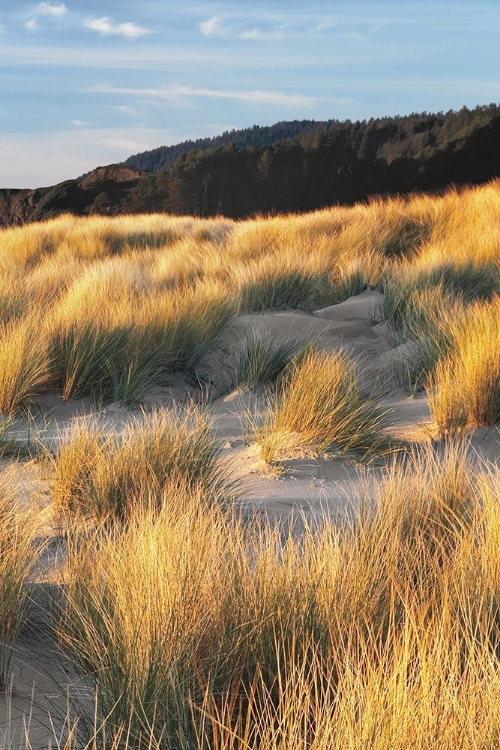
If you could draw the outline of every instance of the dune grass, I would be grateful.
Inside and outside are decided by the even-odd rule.
[[[227,503],[235,489],[230,481],[228,468],[221,460],[221,445],[212,430],[210,421],[198,408],[192,407],[176,413],[158,411],[136,417],[120,434],[109,433],[93,421],[76,424],[63,439],[57,454],[53,459],[54,471],[52,497],[58,511],[86,514],[101,520],[115,519],[126,520],[145,496],[156,510],[183,489],[203,491],[205,497],[215,503]]]
[[[449,387],[445,396],[443,360],[456,357],[454,352],[469,346],[464,335],[459,342],[460,335],[458,331],[467,326],[467,322],[477,315],[477,302],[492,310],[492,318],[498,319],[495,305],[489,308],[487,302],[493,302],[498,296],[500,277],[498,266],[491,261],[480,264],[473,260],[457,262],[448,260],[426,268],[421,257],[410,265],[406,261],[392,267],[387,273],[383,287],[382,316],[388,322],[394,344],[410,340],[411,344],[403,362],[403,379],[412,392],[428,386],[434,409],[438,408],[436,400],[437,378],[443,383],[440,390],[452,409],[453,394]],[[456,430],[463,417],[458,415],[464,410],[457,405],[456,415],[450,418],[449,430]],[[477,338],[469,325],[469,342]],[[487,339],[483,337],[481,345],[487,348]]]
[[[429,385],[429,379],[440,362],[447,357],[453,345],[453,329],[457,322],[469,314],[468,309],[461,299],[444,293],[440,285],[432,288],[410,293],[405,315],[404,325],[399,329],[391,329],[390,336],[394,344],[409,343],[402,359],[401,376],[403,386],[413,393],[423,390]]]
[[[436,312],[453,302],[467,306],[476,299],[490,300],[499,288],[497,218],[500,211],[498,182],[461,192],[452,190],[440,197],[419,196],[371,200],[368,204],[320,210],[308,215],[251,219],[240,223],[222,219],[204,220],[156,215],[137,217],[59,217],[51,221],[2,231],[0,314],[9,337],[23,339],[24,319],[36,320],[40,348],[45,347],[52,369],[50,379],[37,381],[25,391],[22,381],[16,396],[14,383],[27,375],[6,357],[5,379],[10,382],[4,401],[6,410],[15,411],[35,394],[50,388],[60,389],[64,399],[91,394],[98,400],[115,400],[130,405],[139,404],[150,386],[161,385],[169,371],[187,370],[196,378],[196,367],[234,314],[289,309],[311,311],[340,301],[378,283],[384,292],[384,316],[397,339],[422,342],[412,387],[422,387],[444,352],[436,314],[423,321],[429,304]],[[37,374],[36,362],[28,370]]]
[[[45,342],[36,321],[27,318],[17,323],[13,322],[4,327],[0,328],[0,411],[9,414],[15,413],[18,409],[51,383],[51,359]]]
[[[198,285],[193,289],[159,293],[148,295],[146,290],[138,300],[126,293],[121,299],[111,299],[103,294],[91,307],[86,297],[74,296],[71,289],[48,322],[47,338],[53,364],[54,379],[64,399],[92,395],[99,399],[118,401],[130,405],[137,404],[152,385],[162,385],[168,373],[179,371],[194,372],[198,362],[220,335],[234,313],[234,308],[218,284]]]
[[[55,385],[60,389],[64,400],[90,395],[98,395],[109,390],[110,371],[112,367],[123,366],[123,357],[130,334],[128,329],[103,325],[95,320],[76,320],[64,323],[53,330],[49,338]]]
[[[266,310],[287,309],[300,309],[311,310],[322,306],[327,302],[328,272],[308,269],[299,259],[298,263],[292,254],[289,261],[272,255],[267,255],[257,261],[244,263],[239,269],[237,279],[241,301],[239,311],[243,313],[261,312]]]
[[[230,368],[233,372],[232,379],[234,387],[242,389],[254,389],[260,386],[275,386],[282,374],[292,360],[303,347],[294,340],[277,341],[271,336],[262,331],[252,329],[245,336],[238,347],[231,356]]]
[[[216,342],[235,313],[235,303],[228,295],[226,290],[217,282],[208,280],[197,284],[192,288],[172,293],[164,293],[150,299],[144,306],[141,314],[136,317],[137,333],[136,349],[156,352],[157,366],[162,373],[181,371],[195,373],[199,361]]]
[[[497,296],[491,303],[479,303],[469,309],[466,316],[458,319],[451,330],[452,341],[449,354],[445,359],[441,360],[430,379],[429,386],[429,400],[431,411],[441,434],[446,435],[460,431],[468,424],[477,427],[493,426],[500,416],[500,297]]]
[[[418,294],[438,287],[443,298],[457,298],[465,304],[470,303],[478,299],[490,299],[500,291],[500,274],[497,267],[492,263],[477,265],[473,260],[461,265],[451,262],[444,262],[432,268],[422,268],[420,264],[395,266],[390,272],[383,286],[384,295],[382,305],[383,318],[395,329],[407,327],[414,313],[414,307],[419,298]]]
[[[371,398],[363,392],[355,365],[344,350],[328,353],[313,348],[291,361],[283,375],[274,405],[261,424],[256,427],[255,436],[261,447],[262,457],[267,461],[272,461],[297,448],[308,449],[321,453],[326,451],[357,452],[366,458],[388,449],[389,443],[383,430],[387,423],[388,414]]]
[[[33,508],[27,509],[18,496],[17,489],[6,475],[2,474],[0,478],[0,692],[8,690],[11,685],[10,666],[16,645],[26,620],[30,595],[28,586],[29,580],[41,553],[41,545],[35,545],[37,528],[36,513]]]
[[[342,528],[326,522],[320,530],[308,531],[299,539],[267,526],[251,529],[214,509],[200,513],[200,498],[184,496],[155,515],[140,507],[126,527],[101,528],[71,550],[59,628],[60,640],[78,670],[95,687],[96,715],[81,717],[80,738],[90,742],[96,722],[109,745],[126,736],[128,747],[277,750],[284,747],[404,749],[426,747],[431,740],[442,749],[494,746],[500,734],[498,652],[500,629],[498,473],[470,464],[463,449],[451,445],[443,456],[422,452],[392,466],[385,479],[358,498],[356,517]]]

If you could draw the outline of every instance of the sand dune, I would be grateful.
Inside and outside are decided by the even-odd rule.
[[[231,322],[218,346],[203,363],[201,373],[205,382],[212,383],[211,400],[207,406],[216,433],[223,442],[223,454],[231,462],[232,470],[241,487],[241,505],[248,516],[263,516],[298,531],[306,525],[313,526],[326,517],[342,520],[350,515],[358,497],[369,498],[371,489],[383,473],[383,463],[360,464],[352,457],[298,454],[282,462],[279,473],[262,462],[258,445],[249,443],[246,427],[247,415],[259,409],[259,395],[248,391],[234,391],[221,394],[225,364],[242,338],[251,331],[258,331],[277,340],[304,343],[314,339],[324,348],[334,350],[340,346],[348,347],[365,370],[365,386],[383,392],[383,404],[391,409],[392,434],[401,440],[424,444],[435,438],[435,426],[432,422],[425,394],[411,396],[400,388],[394,373],[400,358],[399,350],[391,347],[386,325],[377,322],[377,310],[381,295],[368,290],[344,302],[310,313],[291,311],[240,316]],[[13,692],[0,708],[0,726],[7,727],[12,742],[17,745],[21,741],[27,714],[32,713],[31,747],[43,749],[52,733],[47,717],[50,712],[60,722],[66,711],[66,701],[59,688],[72,677],[55,644],[39,639],[34,630],[17,648],[12,672]],[[46,447],[55,448],[67,429],[77,420],[91,418],[106,430],[119,432],[142,413],[114,403],[97,409],[88,398],[63,400],[55,393],[35,398],[30,424],[23,415],[14,418],[9,435],[20,443],[37,431]],[[143,409],[158,408],[167,410],[201,397],[195,385],[181,375],[173,375],[169,386],[152,389],[144,398]],[[12,481],[23,488],[27,498],[38,497],[42,506],[48,495],[48,482],[43,470],[34,460],[28,464],[4,459]],[[500,453],[500,431],[498,427],[476,432],[471,440],[471,450],[498,464]],[[40,534],[53,536],[46,561],[53,569],[60,561],[60,546],[54,531],[42,513]],[[45,585],[34,589],[39,600],[34,606],[34,622],[47,605]]]

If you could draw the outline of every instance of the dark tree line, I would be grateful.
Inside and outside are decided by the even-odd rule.
[[[259,148],[281,142],[298,139],[302,134],[316,128],[328,126],[328,122],[318,122],[307,120],[300,121],[296,120],[279,122],[271,126],[254,126],[246,129],[226,131],[221,135],[217,136],[184,141],[178,144],[170,146],[163,146],[131,156],[123,163],[128,166],[146,171],[155,172],[166,168],[182,156],[193,151],[204,151],[233,145],[240,149],[245,149],[253,146]]]
[[[131,211],[138,207],[204,216],[221,214],[237,218],[257,212],[304,211],[336,203],[352,203],[375,193],[401,193],[416,190],[440,189],[451,183],[478,183],[500,175],[500,107],[493,104],[471,110],[434,114],[416,114],[403,117],[373,119],[368,121],[316,124],[299,136],[261,147],[240,148],[231,142],[224,146],[185,153],[166,169],[143,177],[127,196]]]
[[[253,147],[260,149],[265,147],[298,144],[305,149],[314,150],[326,144],[341,143],[360,159],[380,157],[389,161],[401,157],[427,158],[437,149],[445,147],[450,141],[466,137],[479,127],[485,125],[500,114],[500,108],[495,103],[470,110],[465,107],[458,111],[440,112],[436,114],[421,113],[402,116],[379,118],[354,122],[333,120],[323,121],[305,120],[283,121],[270,126],[254,126],[246,129],[227,131],[216,137],[185,141],[172,146],[164,146],[129,157],[123,164],[145,171],[154,172],[165,169],[184,155],[196,151],[208,151],[231,146],[241,150]]]

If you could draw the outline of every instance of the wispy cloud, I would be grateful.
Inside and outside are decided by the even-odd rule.
[[[40,19],[48,20],[53,19],[60,19],[68,13],[68,9],[64,3],[58,4],[52,4],[45,2],[39,2],[29,13],[24,25],[28,30],[32,31],[37,28]]]
[[[78,119],[74,119],[70,121],[73,126],[77,127],[81,127],[87,124],[87,123]]]
[[[127,88],[102,85],[91,87],[91,91],[97,93],[125,95],[157,99],[173,102],[184,99],[201,98],[228,99],[253,104],[307,106],[314,106],[320,99],[299,94],[288,94],[283,92],[256,90],[247,91],[235,90],[226,90],[206,88],[199,88],[191,86],[172,86],[161,88]]]
[[[265,31],[254,28],[256,29],[245,31],[240,34],[240,39],[257,40],[275,40],[282,39],[286,36],[284,32],[276,30]]]
[[[102,18],[86,19],[83,23],[84,27],[97,32],[104,36],[111,35],[117,35],[129,38],[137,38],[152,33],[151,31],[132,22],[118,23],[113,23],[109,17],[100,17]]]
[[[127,115],[135,115],[137,114],[136,110],[128,105],[109,105],[109,108],[120,112]]]
[[[350,39],[356,41],[362,41],[366,40],[366,35],[359,32],[352,30],[348,30],[350,31],[345,32],[344,36],[346,39]]]
[[[225,25],[220,17],[215,16],[199,23],[199,28],[202,34],[206,36],[219,36],[217,37],[226,36],[230,32],[232,27]]]
[[[339,25],[339,19],[332,17],[325,17],[316,23],[311,29],[311,31],[321,33],[329,30]]]
[[[68,11],[64,3],[59,4],[55,5],[45,2],[40,2],[34,9],[32,13],[39,16],[60,17],[66,14]]]

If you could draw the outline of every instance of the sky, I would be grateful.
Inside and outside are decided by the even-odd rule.
[[[100,165],[118,162],[137,152],[246,127],[296,119],[363,119],[424,111],[435,112],[500,101],[500,3],[496,0],[385,0],[221,0],[217,1],[125,0],[49,0],[42,2],[0,0],[0,188],[34,188],[72,179]]]

